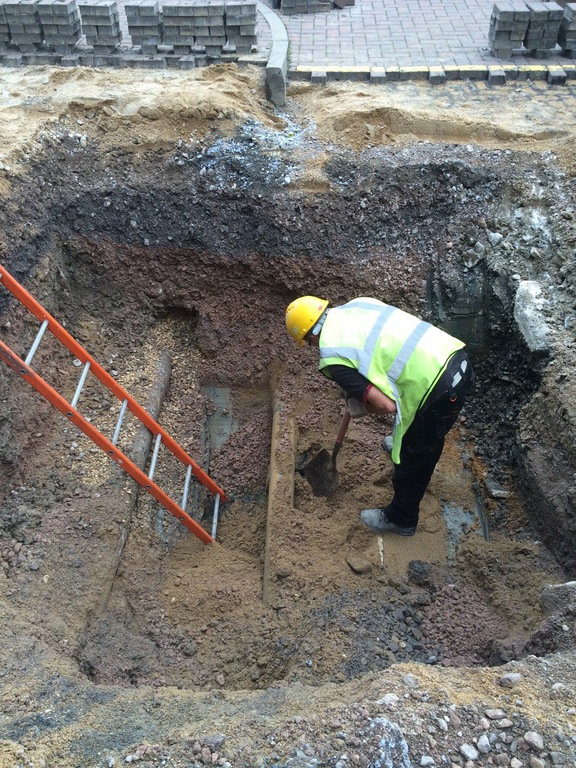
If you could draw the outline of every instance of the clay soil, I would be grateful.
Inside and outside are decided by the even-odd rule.
[[[57,768],[120,765],[283,765],[338,764],[381,765],[368,722],[384,714],[402,723],[414,765],[426,754],[445,764],[465,765],[457,744],[471,738],[482,707],[505,707],[527,729],[574,734],[574,709],[553,683],[574,684],[573,616],[551,625],[539,604],[543,587],[571,579],[570,565],[545,544],[515,481],[513,441],[519,412],[538,386],[540,372],[508,336],[511,309],[503,299],[480,335],[471,311],[459,312],[459,285],[474,282],[475,253],[518,200],[566,196],[557,215],[569,243],[575,240],[569,196],[574,168],[574,86],[557,89],[529,81],[495,89],[472,83],[449,84],[438,90],[412,83],[375,87],[339,83],[322,89],[295,83],[281,112],[265,101],[261,70],[219,66],[189,74],[34,68],[0,75],[1,258],[3,263],[103,366],[157,419],[224,491],[215,543],[205,545],[158,505],[4,364],[0,374],[0,651],[1,665],[0,765]],[[304,292],[340,301],[371,294],[470,334],[480,381],[448,443],[422,505],[422,522],[414,538],[377,537],[358,522],[359,510],[389,501],[392,464],[379,444],[391,426],[385,418],[352,421],[338,460],[340,486],[327,498],[316,496],[298,470],[323,447],[331,450],[342,413],[341,395],[317,371],[314,349],[296,350],[282,326],[285,304]],[[71,398],[81,368],[67,351],[47,340],[34,363],[43,376]],[[5,294],[0,297],[0,338],[22,355],[38,328]],[[114,429],[117,406],[94,380],[81,395],[83,413],[103,431]],[[500,276],[526,272],[530,258],[513,251],[490,263],[491,295],[498,297]],[[462,734],[438,746],[426,724],[438,711],[459,713]],[[210,533],[214,498],[197,486],[189,513]],[[181,479],[173,463],[164,457],[158,471],[176,497]],[[129,456],[144,439],[134,420],[127,420],[124,447]],[[511,668],[525,678],[517,697],[497,682]],[[390,715],[387,691],[406,699],[402,714]]]

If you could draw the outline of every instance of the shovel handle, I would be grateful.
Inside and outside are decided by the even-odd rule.
[[[332,463],[334,467],[336,463],[336,459],[341,447],[347,432],[351,417],[350,412],[346,409],[341,422],[336,438],[332,454]]]

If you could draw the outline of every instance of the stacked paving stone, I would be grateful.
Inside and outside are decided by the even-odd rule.
[[[82,36],[80,14],[76,0],[38,0],[37,6],[39,17],[43,32],[45,45],[57,53],[64,54],[70,53]]]
[[[281,0],[281,10],[284,15],[307,14],[321,12],[327,12],[332,10],[332,2],[321,2],[318,0]]]
[[[195,6],[194,22],[195,34],[195,43],[196,47],[204,50],[207,56],[216,57],[222,55],[222,49],[226,43],[225,29],[224,0],[205,0],[205,2],[201,2]]]
[[[119,14],[116,0],[90,0],[86,3],[81,2],[80,8],[82,31],[86,37],[86,42],[93,47],[95,54],[108,54],[114,52],[122,39],[122,34],[120,29]]]
[[[565,5],[563,18],[560,24],[560,28],[558,37],[558,41],[562,49],[563,55],[572,59],[576,58],[576,3],[569,3]]]
[[[256,30],[257,18],[257,6],[255,0],[226,0],[225,7],[225,32],[227,44],[234,47],[237,54],[247,54],[251,53],[252,48],[257,42]]]
[[[11,41],[22,52],[33,53],[43,48],[43,34],[38,11],[37,0],[20,0],[12,2],[3,2],[5,15]]]
[[[184,55],[188,55],[195,46],[195,31],[197,27],[194,22],[195,8],[195,4],[191,2],[186,2],[180,5],[163,5],[162,9],[163,23],[163,44],[173,46],[174,54]]]
[[[530,17],[524,43],[528,53],[537,58],[548,58],[551,50],[555,49],[559,35],[560,27],[565,12],[556,2],[527,2],[526,5],[530,12]]]
[[[198,7],[198,12],[194,19],[195,25],[199,25],[196,37],[196,46],[204,50],[207,56],[217,57],[221,55],[223,46],[226,45],[225,22],[225,8],[224,1],[215,0],[213,3],[209,0],[205,3],[202,1]]]
[[[525,3],[518,0],[510,2],[499,2],[494,4],[490,20],[489,37],[490,49],[497,58],[510,58],[513,50],[521,48],[527,32],[530,18],[530,12]]]
[[[8,24],[6,20],[6,16],[4,6],[0,4],[0,52],[5,51],[8,47],[10,39],[10,36]]]
[[[154,0],[137,0],[125,6],[125,9],[129,32],[133,45],[141,46],[143,55],[153,55],[157,53],[158,46],[162,43],[162,16],[158,2]]]

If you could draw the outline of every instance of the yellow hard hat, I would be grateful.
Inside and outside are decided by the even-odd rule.
[[[299,347],[303,346],[303,340],[306,335],[314,326],[327,308],[329,301],[312,296],[303,296],[293,301],[286,309],[286,325],[288,332],[298,343]]]

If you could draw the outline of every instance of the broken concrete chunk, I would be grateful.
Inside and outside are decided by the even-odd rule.
[[[543,611],[549,614],[553,614],[566,607],[572,603],[576,603],[576,580],[564,583],[547,585],[542,591],[540,595],[540,605]]]
[[[488,493],[492,498],[507,498],[510,496],[510,492],[497,482],[490,478],[485,478],[485,486]]]
[[[521,281],[518,286],[514,306],[514,318],[517,324],[518,328],[531,352],[548,353],[550,349],[548,328],[542,313],[544,302],[540,285],[535,281]]]
[[[370,572],[372,568],[372,564],[368,561],[361,558],[355,557],[350,557],[346,559],[346,561],[351,570],[356,573],[361,574]]]
[[[490,243],[493,247],[495,247],[501,243],[503,239],[503,235],[501,233],[495,232],[489,232],[488,235],[488,239]]]
[[[500,686],[507,688],[512,688],[518,685],[522,680],[522,675],[518,673],[507,673],[500,678],[499,681]]]

